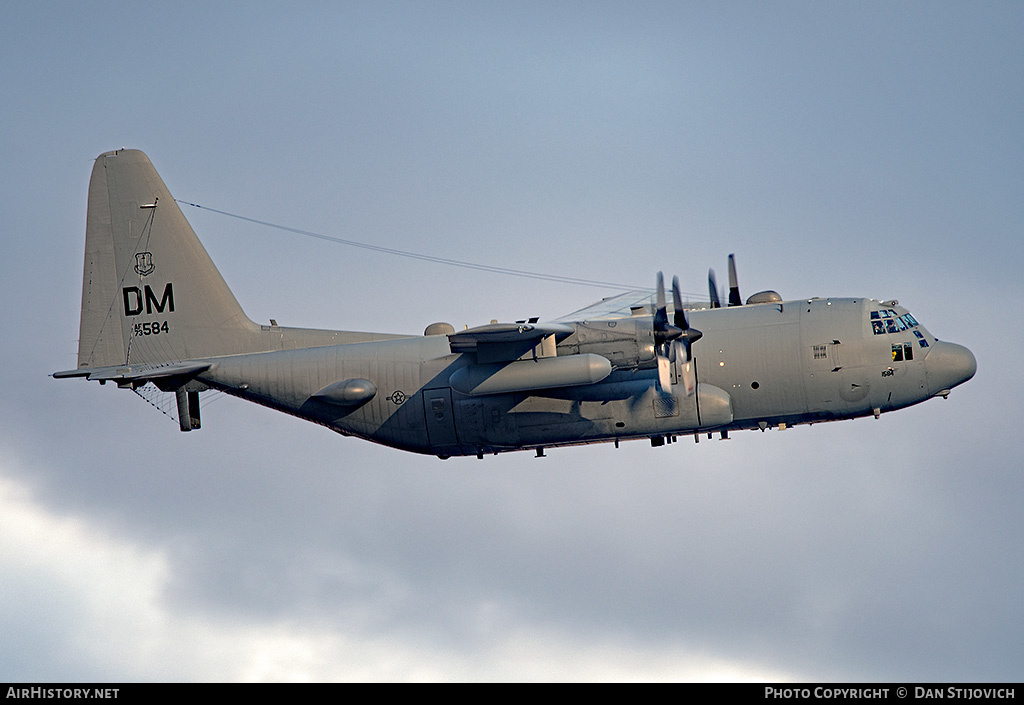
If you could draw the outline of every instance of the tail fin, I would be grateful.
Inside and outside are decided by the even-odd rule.
[[[78,361],[79,368],[172,362],[252,350],[261,328],[248,319],[146,155],[139,150],[122,150],[101,154],[95,162],[89,188],[85,259]]]

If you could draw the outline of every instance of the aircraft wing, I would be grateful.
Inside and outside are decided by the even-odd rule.
[[[542,344],[545,338],[553,335],[553,342],[562,339],[572,334],[575,330],[570,326],[557,323],[495,323],[476,327],[448,335],[451,353],[476,353],[477,362],[500,362],[516,360],[536,346]]]
[[[52,376],[59,379],[64,378],[81,377],[102,382],[112,381],[121,386],[138,386],[152,380],[159,388],[174,388],[212,367],[210,362],[189,361],[158,365],[133,365],[86,368],[56,372]]]
[[[653,315],[655,307],[654,298],[654,290],[646,289],[636,289],[605,298],[588,306],[555,319],[557,321],[573,322],[600,319],[612,319],[628,317],[637,313],[641,315]],[[691,303],[687,298],[682,305],[685,310],[690,310],[707,308],[708,304],[702,301]],[[671,300],[668,304],[668,312],[674,312],[674,307]]]
[[[626,317],[632,315],[632,309],[639,307],[646,307],[646,313],[653,313],[652,302],[653,291],[646,289],[637,289],[603,299],[595,303],[556,319],[556,321],[578,321],[598,319]]]

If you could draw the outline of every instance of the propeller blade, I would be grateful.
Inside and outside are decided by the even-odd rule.
[[[742,305],[742,301],[739,292],[734,253],[728,256],[729,284],[729,306],[738,306]]]
[[[662,392],[667,393],[671,393],[671,380],[670,363],[668,357],[660,354],[657,355],[658,375],[659,386]]]
[[[662,272],[658,271],[657,276],[656,310],[653,323],[655,332],[666,330],[668,323],[664,285],[664,278]]]
[[[663,273],[657,272],[657,307],[653,321],[653,329],[655,344],[659,348],[658,353],[667,358],[669,352],[666,344],[682,335],[683,330],[668,323]]]
[[[679,341],[683,344],[685,351],[685,361],[688,362],[692,360],[691,344],[702,337],[702,332],[689,326],[681,296],[678,278],[677,276],[673,278],[673,287],[674,324],[683,331]]]
[[[672,286],[674,313],[674,318],[673,322],[675,326],[680,328],[684,331],[688,329],[688,324],[686,318],[682,300],[678,276],[673,276]]]
[[[686,397],[690,397],[694,393],[696,384],[694,369],[694,364],[691,359],[681,365],[680,372],[680,376],[684,389]]]
[[[711,308],[717,308],[721,307],[721,302],[719,296],[717,282],[714,270],[709,268],[708,280],[710,300]]]
[[[671,392],[671,366],[670,357],[673,353],[673,341],[683,335],[683,330],[676,326],[669,324],[668,320],[663,272],[658,272],[657,277],[656,309],[652,324],[657,366],[659,388],[662,392],[667,394]]]

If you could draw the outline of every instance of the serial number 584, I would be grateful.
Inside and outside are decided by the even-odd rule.
[[[169,330],[169,326],[166,321],[162,322],[154,321],[155,322],[136,323],[133,327],[133,334],[137,336],[156,335],[163,333],[167,333]]]

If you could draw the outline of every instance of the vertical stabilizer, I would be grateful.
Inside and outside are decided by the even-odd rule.
[[[139,150],[122,150],[103,154],[97,158],[90,181],[78,364],[79,368],[169,362],[241,352],[257,347],[258,327],[247,318],[146,155]]]

